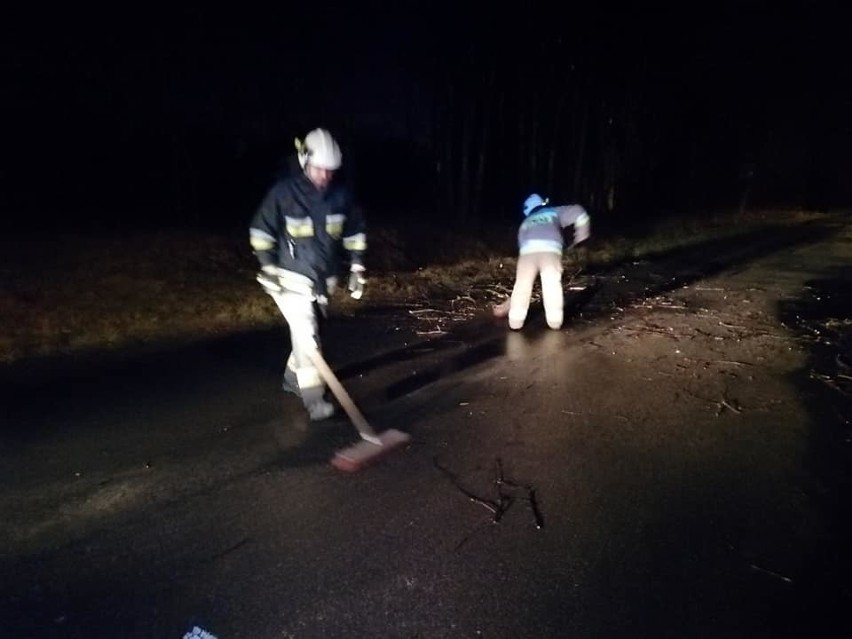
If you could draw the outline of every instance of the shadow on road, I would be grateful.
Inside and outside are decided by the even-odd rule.
[[[820,542],[815,545],[793,580],[789,606],[798,612],[797,619],[819,620],[821,627],[832,630],[835,636],[852,636],[852,622],[846,612],[852,602],[852,589],[849,585],[849,574],[852,564],[849,541],[852,536],[852,422],[852,269],[842,267],[807,283],[804,294],[798,299],[780,302],[778,310],[778,318],[794,331],[800,343],[807,346],[809,353],[806,365],[791,380],[812,417],[806,466],[814,479],[806,497],[816,510],[814,517]],[[800,628],[802,637],[814,630],[812,626]]]

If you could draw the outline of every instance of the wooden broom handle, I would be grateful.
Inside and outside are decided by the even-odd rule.
[[[318,350],[312,348],[307,354],[318,371],[357,429],[363,439],[376,443],[380,443],[376,433],[364,417]]]

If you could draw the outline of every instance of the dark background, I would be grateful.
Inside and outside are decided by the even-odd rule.
[[[852,200],[850,147],[852,100],[848,26],[836,5],[805,1],[766,11],[725,3],[690,4],[678,12],[649,4],[510,4],[326,2],[256,8],[243,5],[155,10],[142,6],[3,9],[0,199],[5,227],[104,230],[179,226],[242,229],[293,148],[293,138],[322,125],[338,136],[344,151],[343,178],[353,185],[370,218],[403,222],[419,216],[468,225],[518,218],[521,200],[534,189],[558,202],[581,201],[600,220],[616,225],[673,213],[689,214],[721,207],[800,206],[820,209],[848,206]]]

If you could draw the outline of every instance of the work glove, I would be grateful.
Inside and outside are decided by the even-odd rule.
[[[318,295],[316,299],[316,305],[324,319],[328,319],[328,309],[329,301],[327,297],[322,295]]]
[[[360,265],[353,265],[351,268],[348,284],[348,289],[350,296],[354,299],[359,300],[363,296],[366,279],[364,275],[365,271],[364,267]]]

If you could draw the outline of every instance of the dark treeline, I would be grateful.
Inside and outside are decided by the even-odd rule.
[[[681,14],[663,13],[644,5],[615,15],[605,10],[533,12],[474,18],[453,33],[451,50],[423,65],[434,101],[429,156],[435,159],[435,204],[458,219],[476,221],[507,212],[517,215],[517,203],[532,190],[540,190],[556,200],[584,202],[603,219],[645,218],[653,214],[778,205],[815,207],[848,206],[852,200],[849,181],[852,91],[841,30],[826,10],[813,3],[802,10],[758,12],[719,3],[704,10],[691,8]],[[465,38],[479,21],[489,26],[475,38]]]
[[[275,175],[287,166],[294,137],[316,126],[328,126],[343,142],[346,178],[372,215],[391,219],[418,214],[470,225],[517,216],[523,196],[536,189],[557,201],[581,201],[602,220],[618,224],[658,214],[689,213],[719,207],[782,206],[835,207],[850,204],[850,77],[842,53],[841,22],[813,4],[772,14],[718,6],[676,15],[639,8],[627,11],[587,10],[450,12],[416,4],[377,12],[370,4],[337,8],[338,15],[317,34],[258,16],[235,23],[209,12],[172,15],[170,21],[135,19],[107,30],[82,33],[59,22],[42,27],[35,42],[26,31],[6,39],[7,98],[1,106],[5,145],[0,173],[0,201],[7,224],[29,226],[50,222],[79,228],[179,225],[242,227]]]

